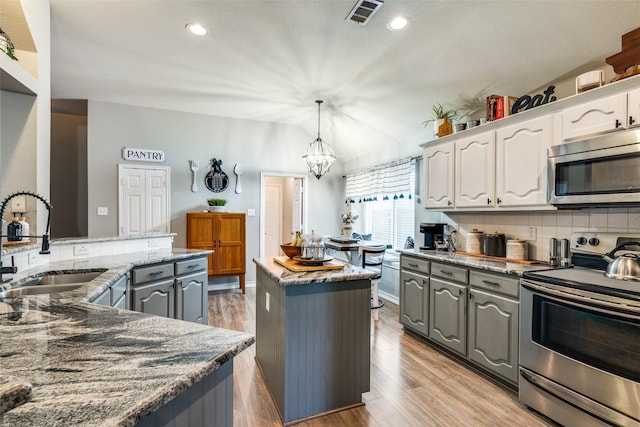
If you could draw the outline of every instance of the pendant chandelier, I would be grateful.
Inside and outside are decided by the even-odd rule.
[[[321,100],[314,101],[318,104],[318,131],[317,138],[309,144],[310,145],[302,157],[305,160],[310,172],[319,180],[330,168],[336,160],[336,156],[328,143],[323,142],[320,136],[320,105],[324,102]]]

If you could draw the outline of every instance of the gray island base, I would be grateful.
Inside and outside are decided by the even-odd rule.
[[[317,416],[362,405],[362,393],[370,390],[370,272],[346,263],[344,270],[294,273],[274,263],[271,258],[254,260],[257,266],[256,285],[256,360],[284,425],[295,424]]]

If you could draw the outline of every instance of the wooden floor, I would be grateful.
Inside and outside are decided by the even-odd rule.
[[[398,306],[387,302],[381,311],[379,320],[372,325],[371,368],[371,390],[363,395],[364,406],[330,414],[297,425],[306,427],[353,426],[385,427],[390,426],[406,427],[411,426],[553,426],[551,422],[528,410],[518,402],[516,393],[489,379],[403,330],[398,320]],[[234,427],[264,427],[282,425],[268,391],[254,360],[255,350],[255,344],[234,359]],[[209,325],[255,333],[255,288],[247,288],[245,297],[237,290],[209,292]]]

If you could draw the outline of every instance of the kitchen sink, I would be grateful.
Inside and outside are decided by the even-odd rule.
[[[68,284],[48,285],[33,286],[29,285],[19,287],[0,292],[0,298],[16,298],[29,295],[49,294],[68,291],[78,288],[84,285],[84,283],[72,283]]]
[[[0,292],[0,298],[14,298],[29,295],[48,294],[69,291],[81,287],[86,283],[96,278],[107,270],[105,268],[88,272],[73,272],[57,274],[46,274],[42,276],[34,277],[29,280],[18,287],[10,289]]]

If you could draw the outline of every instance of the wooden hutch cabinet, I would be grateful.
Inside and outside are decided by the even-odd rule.
[[[214,277],[238,276],[242,293],[245,294],[246,252],[246,218],[244,213],[187,213],[187,247],[195,249],[211,249],[215,252],[208,256],[208,275]]]

